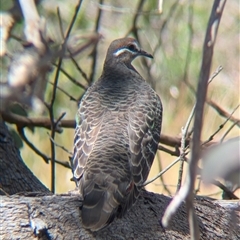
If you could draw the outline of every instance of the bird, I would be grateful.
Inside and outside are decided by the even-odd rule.
[[[80,102],[76,117],[76,127],[74,137],[74,145],[72,161],[73,175],[82,197],[81,218],[83,227],[93,232],[106,228],[117,217],[122,217],[132,206],[136,201],[140,193],[143,184],[147,178],[159,144],[163,110],[161,101],[159,96],[137,71],[131,64],[136,57],[141,56],[149,58],[153,58],[153,56],[140,48],[139,43],[133,38],[127,37],[114,40],[110,45],[107,51],[102,73],[99,79],[87,89]]]

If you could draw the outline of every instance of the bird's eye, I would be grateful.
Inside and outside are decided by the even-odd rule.
[[[128,49],[133,52],[137,52],[138,51],[135,45],[132,44],[128,46]]]

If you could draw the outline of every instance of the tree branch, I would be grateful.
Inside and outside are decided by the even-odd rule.
[[[189,223],[190,227],[191,239],[200,239],[199,229],[196,217],[193,206],[193,193],[196,174],[197,165],[200,154],[200,138],[201,134],[203,113],[204,105],[206,97],[207,88],[213,53],[213,49],[216,38],[218,28],[224,7],[226,1],[222,0],[215,0],[212,9],[205,38],[203,49],[203,56],[202,61],[197,92],[196,110],[194,122],[194,128],[192,148],[191,157],[189,164],[189,168],[184,185],[181,188],[171,203],[166,210],[164,215],[162,219],[162,223],[165,227],[169,225],[169,221],[180,205],[185,199],[188,212]]]

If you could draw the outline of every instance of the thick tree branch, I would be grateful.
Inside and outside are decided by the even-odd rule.
[[[19,151],[16,147],[10,134],[5,124],[0,120],[0,195],[10,194],[15,194],[21,192],[30,192],[39,191],[45,193],[50,191],[33,175],[33,174],[24,163],[21,158]]]
[[[142,240],[147,239],[156,240],[160,239],[173,240],[189,239],[189,229],[187,221],[187,212],[183,203],[176,215],[172,220],[171,224],[168,229],[163,229],[160,224],[159,221],[166,207],[171,199],[165,196],[142,191],[140,197],[137,202],[129,212],[121,219],[117,219],[108,227],[96,233],[93,233],[82,228],[79,208],[81,205],[81,197],[76,194],[72,195],[70,194],[46,196],[42,196],[34,193],[29,196],[20,196],[16,195],[10,197],[2,196],[0,210],[1,212],[0,219],[1,224],[0,233],[0,239],[37,239],[69,239],[101,239],[110,240],[135,239]],[[229,210],[202,198],[196,198],[196,212],[199,218],[200,228],[200,236],[202,240],[217,239],[240,239],[239,226],[240,218],[237,212]],[[231,220],[234,215],[236,221]]]

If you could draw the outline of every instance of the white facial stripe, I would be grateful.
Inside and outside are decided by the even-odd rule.
[[[114,56],[118,56],[124,52],[128,51],[129,52],[135,54],[135,52],[128,49],[129,48],[124,47],[118,50],[114,53]],[[136,45],[135,46],[138,51],[140,50],[138,44],[136,42],[132,42],[132,45]]]
[[[129,50],[130,49],[124,48],[122,48],[118,50],[114,53],[114,56],[118,56],[122,54],[122,53],[127,51],[131,53],[135,53],[134,52]]]

